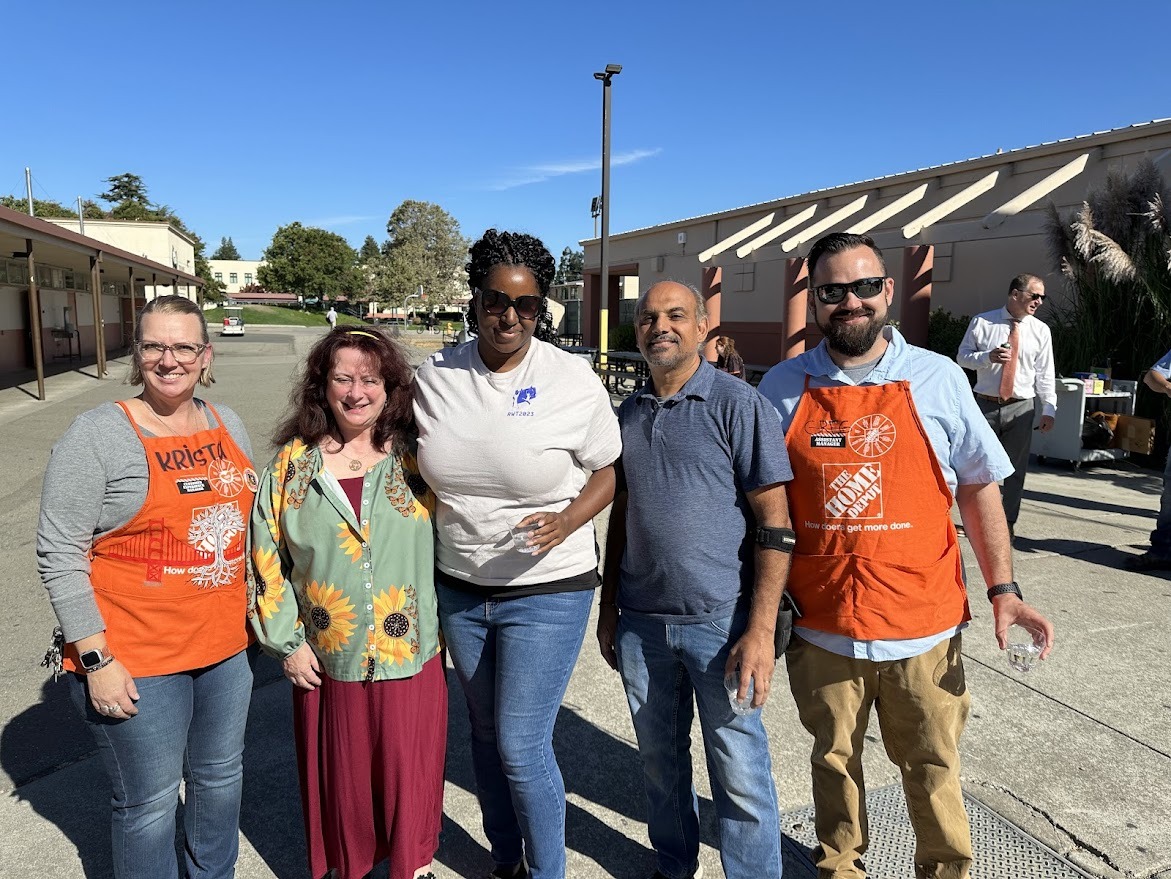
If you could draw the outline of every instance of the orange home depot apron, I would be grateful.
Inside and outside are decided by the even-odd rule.
[[[795,475],[790,494],[793,524],[798,536],[787,586],[802,612],[801,626],[863,640],[908,639],[932,635],[971,619],[962,578],[962,560],[950,514],[952,496],[919,418],[906,381],[877,385],[808,388],[808,377],[785,442]]]
[[[217,426],[186,437],[151,437],[143,434],[124,403],[119,402],[143,444],[148,465],[149,481],[145,503],[127,525],[98,539],[90,551],[92,586],[103,617],[109,649],[133,676],[152,676],[202,668],[234,655],[248,645],[244,547],[246,529],[257,484],[255,471],[212,407],[207,407]],[[65,666],[77,670],[76,652],[71,647]]]

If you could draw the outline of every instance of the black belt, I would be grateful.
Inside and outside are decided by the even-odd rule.
[[[1024,402],[1026,398],[1005,398],[979,393],[974,393],[977,398],[993,402],[999,405],[1004,405],[1019,402]]]

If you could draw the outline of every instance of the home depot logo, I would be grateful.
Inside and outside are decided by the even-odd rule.
[[[859,464],[823,464],[824,505],[826,518],[878,519],[883,517],[881,464],[876,461]]]

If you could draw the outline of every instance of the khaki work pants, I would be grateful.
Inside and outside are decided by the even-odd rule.
[[[888,757],[900,769],[907,807],[916,836],[915,871],[919,879],[967,879],[972,858],[970,833],[961,793],[958,744],[971,706],[961,659],[961,636],[957,634],[924,654],[904,660],[876,662],[840,656],[795,637],[787,654],[788,676],[801,721],[815,739],[811,757],[816,832],[820,844],[817,861],[819,879],[861,879],[866,876],[862,860],[869,841],[861,754],[872,704],[875,708]]]

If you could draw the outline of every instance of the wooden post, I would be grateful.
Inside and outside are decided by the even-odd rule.
[[[38,390],[38,399],[42,401],[46,400],[45,384],[44,361],[39,288],[37,282],[33,240],[26,238],[26,257],[29,280],[28,292],[34,361]]]
[[[104,327],[102,316],[100,267],[101,263],[101,251],[90,258],[90,281],[93,300],[97,377],[101,380],[106,374],[106,356]]]
[[[783,359],[787,360],[804,353],[806,349],[806,332],[808,301],[808,274],[806,258],[790,258],[786,260],[784,295],[785,321],[785,338],[783,348]]]
[[[709,330],[708,339],[704,348],[703,357],[713,362],[717,360],[716,341],[719,335],[724,335],[720,332],[721,316],[722,282],[722,267],[705,267],[703,271],[701,292],[705,301],[708,317],[707,322]]]
[[[926,347],[931,304],[933,261],[933,245],[908,245],[903,248],[903,288],[900,304],[900,331],[909,343],[922,347]]]

